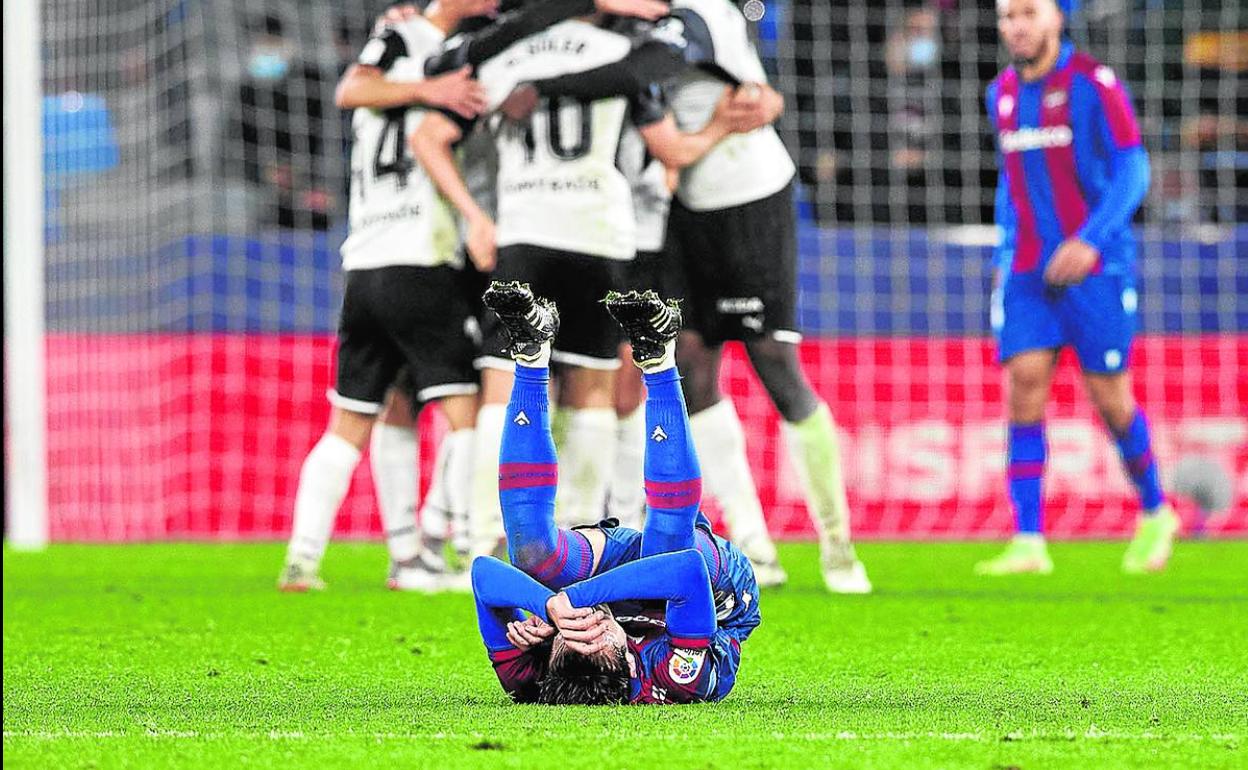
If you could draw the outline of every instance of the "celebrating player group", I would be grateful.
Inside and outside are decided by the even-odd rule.
[[[742,14],[727,0],[482,0],[436,0],[423,12],[403,7],[388,13],[338,86],[338,104],[354,110],[349,236],[341,248],[346,279],[330,425],[303,463],[281,589],[322,588],[318,568],[351,478],[367,444],[390,557],[390,587],[426,591],[472,588],[484,643],[504,688],[515,700],[560,703],[669,703],[721,699],[732,689],[744,640],[759,622],[758,588],[785,583],[747,459],[743,425],[719,386],[722,345],[739,340],[773,404],[819,540],[823,581],[832,593],[869,593],[872,585],[852,545],[845,482],[833,414],[807,381],[797,356],[795,167],[773,126],[785,101],[768,83]],[[993,323],[1009,386],[1007,485],[1020,530],[1003,555],[975,567],[988,575],[1052,570],[1042,535],[1043,416],[1059,348],[1074,347],[1091,397],[1121,450],[1145,514],[1122,565],[1129,573],[1164,567],[1178,522],[1162,497],[1145,418],[1133,400],[1127,366],[1135,319],[1133,216],[1147,187],[1148,165],[1128,96],[1112,71],[1075,49],[1064,31],[1070,2],[998,0],[1000,35],[1013,63],[988,87],[987,104],[1001,159]],[[436,400],[449,422],[419,516],[415,416]],[[718,502],[731,542],[713,534],[699,506],[704,492]]]

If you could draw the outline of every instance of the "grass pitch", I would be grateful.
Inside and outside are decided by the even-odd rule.
[[[386,559],[380,545],[333,544],[323,571],[331,587],[325,594],[279,595],[273,588],[283,549],[274,545],[55,546],[44,554],[4,553],[3,746],[5,767],[522,767],[660,766],[706,768],[845,766],[891,768],[1248,767],[1248,542],[1182,543],[1166,575],[1132,579],[1117,573],[1121,544],[1073,543],[1053,546],[1058,571],[1048,578],[973,578],[971,564],[994,551],[996,544],[867,544],[859,548],[879,591],[870,597],[832,597],[819,588],[813,545],[790,545],[781,552],[793,582],[762,597],[763,624],[745,646],[742,674],[732,695],[721,704],[678,707],[559,708],[511,705],[501,692],[478,640],[471,602],[465,597],[395,594],[381,588]]]

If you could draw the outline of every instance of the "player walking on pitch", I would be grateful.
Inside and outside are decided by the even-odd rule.
[[[426,80],[422,64],[461,20],[495,11],[498,0],[441,0],[424,13],[383,28],[367,44],[338,87],[339,106],[354,109],[349,236],[341,247],[347,282],[340,316],[336,386],[328,395],[333,406],[329,427],[302,463],[291,538],[278,586],[285,591],[301,591],[324,587],[318,571],[336,516],[364,447],[376,430],[374,467],[383,471],[375,481],[392,560],[391,588],[432,589],[445,587],[442,555],[422,546],[414,516],[416,444],[407,427],[374,424],[397,374],[405,368],[417,403],[438,400],[452,428],[443,449],[437,472],[443,476],[449,467],[463,468],[471,454],[478,385],[472,362],[476,350],[467,325],[473,309],[462,289],[461,262],[455,216],[409,153],[408,139],[423,117],[418,105],[446,108],[471,117],[484,105],[484,92],[463,70]],[[452,477],[434,478],[434,490],[457,482]],[[446,537],[445,519],[434,535]],[[468,474],[450,472],[464,485]]]
[[[560,322],[554,304],[534,298],[526,285],[494,282],[484,298],[506,326],[517,367],[500,459],[500,488],[512,566],[490,557],[479,557],[471,568],[481,633],[502,686],[517,701],[569,704],[672,703],[721,700],[733,689],[743,643],[760,621],[757,586],[748,558],[730,543],[711,534],[709,522],[700,513],[701,480],[674,359],[674,341],[681,322],[678,307],[650,292],[609,293],[605,306],[625,329],[647,385],[645,479],[648,512],[644,533],[608,522],[567,530],[555,528],[554,511],[558,468],[551,434],[548,395],[550,348]]]
[[[990,575],[1053,570],[1044,540],[1041,483],[1047,452],[1043,419],[1060,348],[1072,346],[1080,363],[1087,392],[1118,445],[1126,470],[1138,489],[1143,515],[1121,565],[1128,574],[1163,569],[1180,521],[1163,497],[1145,416],[1134,400],[1127,365],[1136,323],[1135,263],[1137,246],[1129,224],[1148,188],[1149,164],[1127,91],[1111,70],[1077,49],[1062,30],[1073,9],[1073,0],[998,0],[999,33],[1013,61],[987,89],[986,106],[997,137],[1000,167],[995,216],[1003,234],[997,251],[992,320],[1008,382],[1008,488],[1019,531],[1003,554],[976,565],[976,573]]]

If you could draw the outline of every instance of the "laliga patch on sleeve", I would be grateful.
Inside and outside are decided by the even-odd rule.
[[[677,684],[688,684],[696,680],[703,667],[707,651],[703,649],[673,648],[668,666],[668,673],[672,681]]]

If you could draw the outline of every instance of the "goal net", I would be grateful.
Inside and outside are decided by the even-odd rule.
[[[326,425],[341,281],[337,251],[345,226],[347,123],[333,103],[333,85],[385,3],[308,0],[47,0],[43,1],[43,102],[47,355],[47,456],[50,528],[53,539],[274,538],[287,533],[300,462]],[[767,0],[756,28],[761,51],[788,103],[781,127],[800,167],[800,320],[806,369],[840,424],[857,534],[882,537],[996,536],[1011,528],[1004,494],[1003,382],[987,332],[994,156],[983,108],[983,89],[1001,65],[991,3]],[[1207,520],[1188,504],[1189,524],[1214,533],[1248,533],[1248,195],[1245,14],[1236,3],[1088,2],[1073,35],[1129,83],[1153,163],[1152,189],[1141,214],[1140,335],[1131,360],[1138,396],[1150,415],[1163,476],[1182,466],[1229,484],[1232,500]],[[1072,361],[1063,361],[1049,417],[1048,529],[1063,536],[1117,535],[1129,530],[1137,507],[1116,455],[1083,394]],[[729,346],[724,380],[746,425],[751,462],[775,534],[810,535],[795,473],[783,455],[774,413],[736,348]],[[380,529],[365,462],[336,524],[339,535],[371,536]],[[421,422],[425,463],[442,425],[429,409]]]

